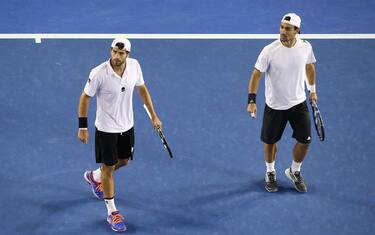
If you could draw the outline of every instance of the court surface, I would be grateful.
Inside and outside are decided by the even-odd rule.
[[[375,230],[375,189],[372,182],[374,166],[375,110],[373,95],[375,88],[375,40],[311,40],[317,60],[317,86],[320,108],[324,118],[327,136],[325,142],[320,142],[314,132],[311,148],[301,169],[310,189],[305,195],[297,193],[282,172],[291,164],[291,149],[294,143],[289,126],[280,142],[276,165],[281,192],[270,194],[264,190],[264,165],[262,144],[259,138],[264,102],[264,79],[259,89],[257,120],[250,119],[246,111],[247,89],[250,72],[261,49],[273,40],[267,39],[212,39],[202,40],[180,39],[132,39],[132,57],[139,60],[156,109],[164,125],[164,131],[176,158],[169,159],[136,94],[134,98],[136,144],[134,162],[116,173],[116,206],[126,215],[129,234],[320,234],[373,234]],[[113,234],[105,220],[106,210],[104,203],[96,200],[83,180],[83,171],[95,168],[93,137],[96,100],[91,103],[89,118],[91,139],[89,145],[83,145],[76,139],[78,100],[91,68],[108,59],[110,39],[44,39],[40,45],[29,39],[0,39],[0,111],[0,154],[2,161],[0,175],[0,210],[2,234]],[[20,25],[21,15],[15,13],[19,2],[13,1],[2,6],[7,10],[0,25],[3,33],[191,33],[277,33],[279,15],[292,8],[284,5],[269,11],[274,20],[259,12],[255,13],[264,28],[248,27],[247,10],[251,8],[244,0],[227,6],[229,11],[222,10],[227,5],[220,1],[214,9],[209,0],[199,14],[195,14],[198,4],[188,5],[187,1],[181,1],[182,6],[168,1],[144,8],[152,1],[139,1],[143,8],[138,12],[146,18],[136,23],[127,31],[115,21],[112,28],[102,27],[104,16],[119,13],[117,9],[101,5],[97,0],[87,5],[88,9],[99,9],[94,15],[82,17],[81,21],[56,28],[57,23],[51,20],[69,14],[69,7],[42,9],[43,1],[34,1],[28,9],[19,9],[29,20]],[[373,21],[374,1],[363,1],[362,5],[338,1],[326,5],[317,13],[318,6],[299,1],[295,8],[307,18],[306,33],[374,33],[374,28],[367,20]],[[220,25],[204,19],[218,19],[233,12],[234,18]],[[350,8],[363,12],[348,25],[349,20],[340,16],[353,14]],[[341,4],[345,6],[330,16],[323,13]],[[161,14],[165,10],[165,19],[151,20],[152,14]],[[173,19],[181,19],[187,30],[176,26]],[[133,19],[137,6],[129,2],[134,11],[123,19]],[[328,17],[328,26],[319,21],[320,17]],[[85,28],[90,16],[94,25]],[[36,19],[26,12],[36,10]],[[43,16],[50,16],[49,20],[37,22]],[[95,24],[95,16],[102,17],[100,23]],[[192,29],[202,21],[203,27]],[[260,2],[255,9],[262,9]]]

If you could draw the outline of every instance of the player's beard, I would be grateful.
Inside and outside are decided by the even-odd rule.
[[[282,34],[280,34],[280,41],[283,42],[288,42],[288,37],[286,35]]]
[[[126,61],[122,61],[118,59],[112,59],[112,64],[115,66],[120,66]]]
[[[280,41],[283,43],[290,44],[294,44],[294,42],[296,38],[296,37],[293,38],[289,36],[289,37],[286,35],[280,34]]]

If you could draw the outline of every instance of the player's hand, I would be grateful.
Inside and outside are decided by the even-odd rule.
[[[318,103],[317,102],[318,98],[316,92],[312,92],[311,94],[310,92],[309,100],[310,98],[310,102]]]
[[[88,130],[84,130],[80,129],[78,130],[78,134],[77,136],[80,141],[85,144],[87,144],[89,139],[89,135]]]
[[[152,123],[154,128],[158,130],[161,130],[162,128],[162,123],[158,117],[156,115],[153,119],[152,117]]]
[[[248,103],[247,110],[248,112],[252,118],[256,118],[257,108],[257,107],[255,103],[250,103],[249,105]]]

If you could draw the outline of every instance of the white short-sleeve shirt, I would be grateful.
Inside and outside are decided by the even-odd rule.
[[[266,104],[270,107],[277,110],[286,110],[306,100],[305,88],[306,72],[306,64],[316,63],[316,60],[311,45],[308,41],[297,38],[296,44],[292,48],[284,47],[279,39],[264,47],[257,60],[255,66],[256,69],[265,74],[265,90]]]
[[[130,129],[134,126],[133,108],[132,100],[134,87],[143,85],[144,81],[140,65],[136,59],[126,58],[126,68],[122,77],[116,74],[111,66],[109,60],[103,63],[91,70],[88,80],[83,91],[90,97],[97,96],[97,106],[95,126],[100,131],[111,133],[119,133],[124,132]]]

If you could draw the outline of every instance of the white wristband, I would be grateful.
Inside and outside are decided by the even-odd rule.
[[[308,88],[311,94],[312,93],[316,93],[316,85],[315,84],[313,85],[309,85]]]
[[[88,130],[88,128],[79,128],[79,130]]]

